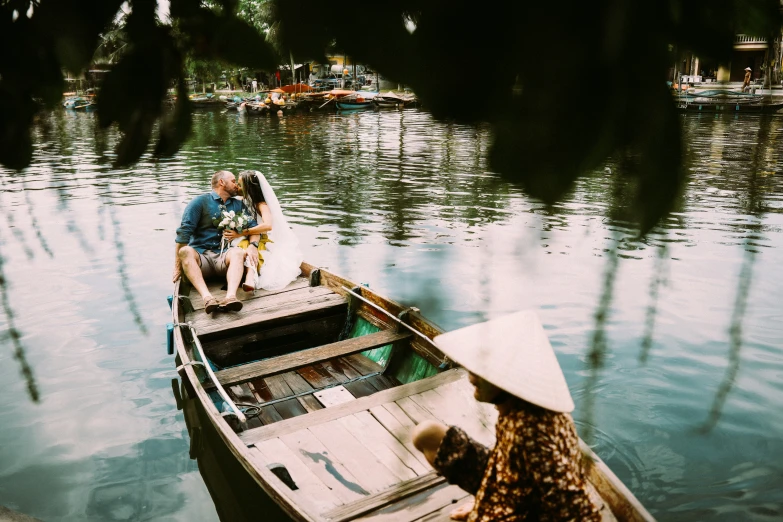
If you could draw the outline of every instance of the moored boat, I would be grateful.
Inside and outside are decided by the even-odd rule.
[[[260,101],[250,101],[246,102],[243,102],[237,109],[239,113],[251,115],[265,115],[270,113],[270,107],[264,103]]]
[[[376,94],[372,92],[351,92],[350,94],[340,97],[335,100],[335,105],[338,110],[352,110],[372,108],[373,106],[373,100]]]
[[[205,94],[191,94],[189,97],[191,104],[192,108],[210,108],[222,106],[224,104],[224,100],[221,100],[219,97],[215,96],[211,93]]]
[[[783,108],[783,102],[772,102],[770,97],[757,94],[733,91],[719,90],[709,90],[699,92],[691,91],[680,94],[676,97],[677,109],[681,112],[713,112],[722,113],[726,112],[741,113],[774,113]]]
[[[319,92],[306,93],[299,95],[297,100],[298,104],[298,109],[301,111],[312,111],[325,109],[325,104],[330,101],[328,92],[323,91]]]
[[[172,301],[173,324],[169,328],[169,349],[176,352],[177,369],[189,397],[198,403],[200,423],[217,434],[224,452],[257,488],[255,499],[269,517],[279,513],[300,521],[398,520],[448,520],[448,512],[470,496],[435,473],[410,441],[410,429],[422,420],[433,419],[460,426],[478,441],[493,444],[496,409],[475,401],[464,370],[451,363],[431,340],[442,331],[422,316],[416,308],[406,307],[328,271],[303,263],[301,276],[282,290],[238,294],[245,304],[242,312],[207,316],[200,296],[185,282],[177,283]],[[596,501],[603,506],[604,520],[650,521],[654,519],[597,456],[583,443],[585,469]],[[202,437],[190,422],[192,455],[197,456]],[[219,283],[212,283],[209,290],[217,297],[224,295]]]
[[[378,94],[372,100],[375,105],[380,108],[397,108],[412,107],[417,104],[416,96],[407,94],[405,95],[400,95],[391,91],[384,94]]]
[[[66,98],[62,105],[66,108],[70,110],[91,111],[96,109],[97,105],[92,97],[78,97],[74,97]]]
[[[268,106],[271,114],[277,114],[280,112],[290,112],[296,108],[296,103],[290,102],[286,98],[286,92],[278,87],[268,92],[268,96],[264,99],[264,103]]]

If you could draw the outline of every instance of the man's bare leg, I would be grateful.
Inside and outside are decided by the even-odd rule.
[[[227,272],[226,274],[227,284],[226,301],[236,297],[237,290],[244,274],[244,265],[245,251],[237,247],[235,247],[228,250],[226,254]]]
[[[200,266],[200,258],[197,251],[191,247],[187,246],[182,246],[178,252],[179,259],[183,270],[188,279],[201,296],[204,302],[213,297],[206,284]]]

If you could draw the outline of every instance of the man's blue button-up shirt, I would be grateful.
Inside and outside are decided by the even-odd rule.
[[[250,215],[241,199],[229,197],[224,204],[222,199],[214,190],[212,192],[198,196],[189,203],[184,211],[181,224],[177,230],[176,243],[187,244],[200,253],[208,250],[219,251],[222,234],[213,223],[213,219],[218,218],[221,212],[221,205],[228,211],[233,211],[238,214],[244,211]],[[251,219],[247,228],[256,226],[256,221]]]

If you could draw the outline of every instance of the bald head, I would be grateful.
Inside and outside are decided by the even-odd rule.
[[[222,170],[215,173],[212,177],[212,188],[215,193],[217,193],[224,201],[229,197],[237,196],[239,189],[234,174],[229,171]]]
[[[220,181],[226,179],[226,177],[233,176],[231,172],[226,170],[222,170],[214,173],[211,180],[211,185],[213,189],[217,187]]]

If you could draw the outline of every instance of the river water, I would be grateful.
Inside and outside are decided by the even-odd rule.
[[[196,113],[192,139],[174,159],[156,162],[146,158],[130,169],[111,169],[111,152],[119,136],[98,131],[95,115],[58,112],[42,121],[32,166],[21,173],[0,170],[0,247],[7,312],[0,311],[0,504],[46,520],[217,520],[216,509],[195,462],[188,458],[189,439],[181,411],[177,411],[169,383],[176,373],[164,346],[175,231],[186,202],[208,188],[208,178],[216,169],[261,169],[273,184],[304,247],[307,260],[369,285],[396,300],[418,306],[426,316],[447,330],[523,308],[536,308],[545,324],[577,404],[575,416],[581,434],[656,517],[662,520],[781,520],[783,513],[783,176],[780,164],[783,118],[685,116],[689,182],[679,207],[645,242],[631,241],[629,231],[605,217],[611,200],[610,175],[602,169],[578,183],[570,198],[548,210],[487,170],[490,130],[436,122],[424,111],[408,111],[291,115],[281,119],[244,117],[218,111]],[[32,404],[7,330],[17,329],[42,400]],[[591,369],[588,357],[602,301],[609,312],[601,328],[606,340],[602,369]],[[607,269],[614,272],[613,285],[604,282]]]

